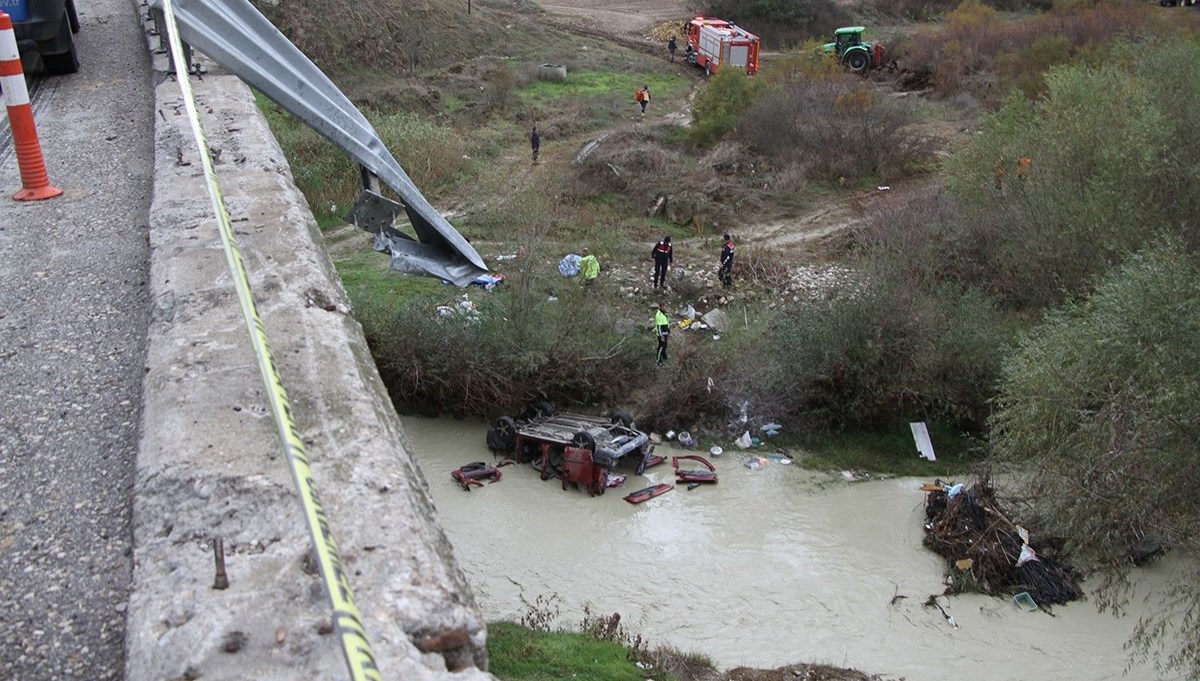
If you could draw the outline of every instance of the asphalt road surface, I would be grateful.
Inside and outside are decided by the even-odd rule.
[[[66,190],[62,197],[43,202],[17,203],[9,198],[21,185],[11,144],[0,145],[0,680],[111,679],[124,677],[124,615],[131,575],[131,500],[147,327],[147,213],[152,183],[152,109],[149,58],[133,0],[91,0],[80,4],[80,73],[41,82],[35,101],[35,113],[51,182]]]

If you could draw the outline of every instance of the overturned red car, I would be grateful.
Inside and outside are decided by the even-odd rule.
[[[538,402],[522,418],[502,417],[488,430],[486,437],[487,446],[493,453],[510,456],[519,463],[531,463],[545,481],[555,476],[561,479],[563,490],[573,485],[586,489],[592,495],[603,494],[607,486],[609,472],[623,462],[630,464],[639,476],[648,467],[664,460],[653,454],[648,435],[636,429],[632,417],[626,412],[616,412],[607,418],[567,412],[559,413],[550,403]]]

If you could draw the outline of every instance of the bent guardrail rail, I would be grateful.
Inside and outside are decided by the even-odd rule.
[[[430,274],[462,286],[489,269],[476,251],[454,227],[430,204],[383,143],[374,128],[332,81],[254,7],[244,0],[176,0],[172,3],[181,38],[258,90],[338,146],[398,194],[416,235],[415,240],[385,222],[368,220],[358,226],[381,236],[392,256],[392,268]],[[161,12],[163,0],[152,0],[149,7]]]

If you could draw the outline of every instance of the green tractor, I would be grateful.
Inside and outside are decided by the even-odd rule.
[[[862,35],[866,28],[860,26],[839,28],[834,33],[834,41],[823,45],[823,52],[836,54],[838,61],[851,71],[857,73],[863,73],[871,68],[879,68],[883,66],[883,55],[884,49],[881,43],[866,42],[862,40]]]

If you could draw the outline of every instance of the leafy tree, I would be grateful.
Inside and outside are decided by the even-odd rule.
[[[737,124],[739,116],[765,92],[767,86],[761,80],[747,76],[744,72],[730,68],[717,71],[702,90],[696,95],[693,110],[692,138],[697,144],[708,145],[717,142],[726,134],[733,130]]]
[[[1190,250],[1200,244],[1200,228],[1192,218],[1200,208],[1200,199],[1192,189],[1200,175],[1200,127],[1188,108],[1200,104],[1200,42],[1194,40],[1129,46],[1099,67],[1072,66],[1055,69],[1046,77],[1047,97],[1033,102],[1014,92],[998,113],[986,120],[979,134],[947,162],[948,185],[969,221],[1002,225],[992,232],[999,245],[991,269],[991,289],[1016,305],[1053,305],[1067,295],[1086,292],[1092,279],[1165,232],[1182,238]],[[1022,173],[1019,164],[1023,156],[1031,163]]]
[[[1194,560],[1200,553],[1200,393],[1200,262],[1174,241],[1130,258],[1123,267],[1102,279],[1090,299],[1068,303],[1023,338],[1016,353],[1005,362],[996,412],[991,423],[995,457],[1027,473],[1018,477],[1020,491],[1028,494],[1033,510],[1048,531],[1065,537],[1077,557],[1100,566],[1105,576],[1097,594],[1102,607],[1120,611],[1128,599],[1129,585],[1125,578],[1132,556],[1144,555],[1158,546],[1180,550]],[[1193,562],[1183,569],[1159,608],[1148,609],[1130,645],[1139,658],[1155,657],[1161,669],[1184,670],[1191,679],[1200,679],[1200,568]],[[1152,655],[1164,647],[1171,653],[1162,659]]]

